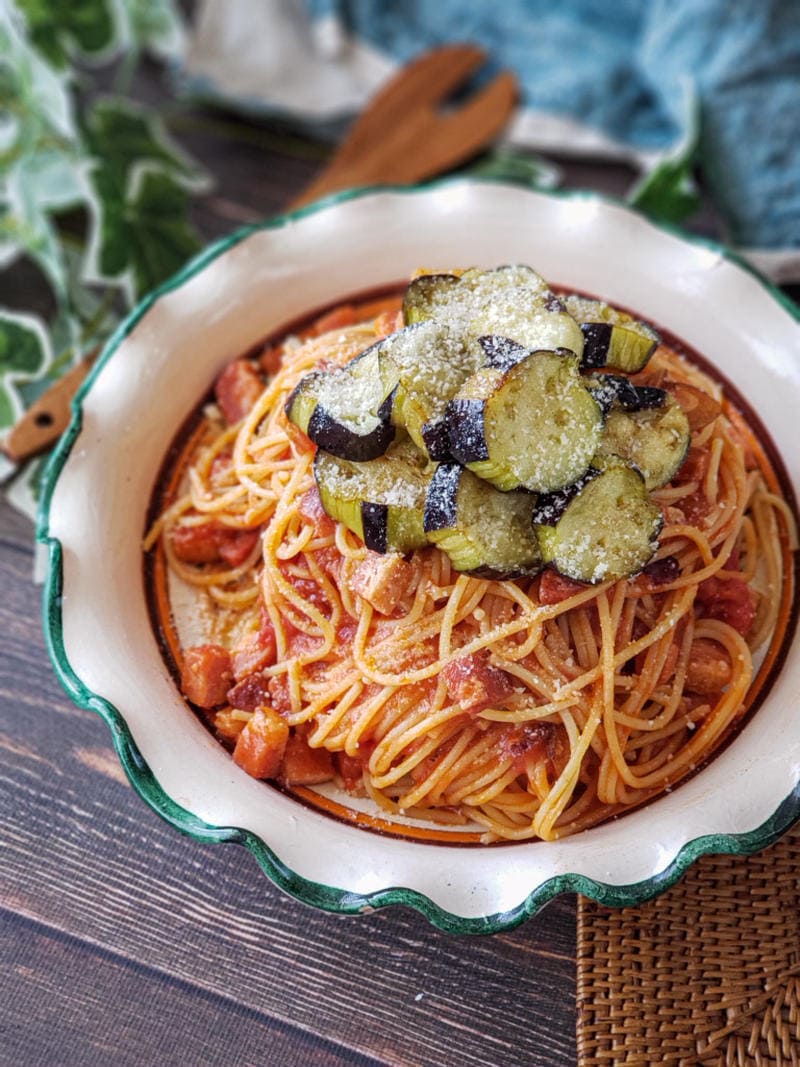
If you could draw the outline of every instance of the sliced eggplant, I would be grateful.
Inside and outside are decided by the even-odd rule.
[[[691,443],[690,426],[686,415],[678,402],[666,391],[649,387],[647,391],[657,402],[656,406],[635,408],[612,407],[607,416],[598,456],[619,456],[640,470],[648,489],[655,489],[669,482],[677,472],[685,459]]]
[[[374,459],[383,454],[397,434],[391,420],[393,386],[386,388],[381,375],[380,346],[378,342],[343,367],[329,372],[314,371],[304,377],[288,397],[285,407],[287,418],[300,428],[319,447],[337,457],[358,462]]]
[[[424,529],[429,539],[448,555],[455,569],[486,578],[502,579],[538,573],[542,565],[538,542],[531,523],[531,515],[534,499],[530,494],[519,492],[500,492],[458,464],[440,464],[433,475],[427,491],[424,515]]]
[[[402,307],[405,324],[413,324],[437,318],[437,314],[441,309],[445,293],[457,285],[459,279],[458,275],[447,273],[421,274],[409,284],[404,295]]]
[[[579,374],[577,357],[565,352],[536,351],[506,369],[483,368],[470,377],[447,409],[451,452],[456,459],[475,473],[504,491],[522,487],[537,492],[550,492],[575,482],[586,470],[600,443],[602,432],[602,412]]]
[[[423,547],[428,543],[423,528],[423,518],[426,494],[433,472],[426,457],[406,438],[391,445],[384,456],[365,462],[352,462],[318,451],[314,461],[314,475],[324,509],[330,517],[344,524],[372,550],[381,553],[394,551],[404,553]]]
[[[601,301],[585,298],[573,293],[564,299],[566,309],[579,325],[584,339],[583,368],[597,368],[607,366],[630,373],[642,370],[661,341],[659,333],[650,325]]]
[[[604,374],[602,375],[593,375],[587,378],[587,386],[592,392],[605,415],[615,408],[630,412],[660,408],[666,404],[668,394],[666,390],[656,387],[635,385],[627,376]]]
[[[571,500],[554,524],[534,524],[544,562],[552,564],[563,575],[578,581],[594,583],[631,576],[641,570],[651,558],[657,546],[657,538],[663,522],[660,508],[651,501],[642,474],[619,459],[608,459],[604,468],[588,480]]]
[[[545,280],[528,266],[510,265],[491,270],[469,269],[459,276],[452,274],[422,275],[409,284],[404,300],[405,320],[416,322],[432,319],[449,324],[470,339],[491,335],[509,338],[528,349],[544,349],[567,348],[580,357],[583,349],[583,336],[581,330],[560,299],[549,287]]]
[[[430,320],[405,328],[380,342],[380,371],[385,392],[391,392],[391,420],[395,426],[405,429],[418,448],[435,461],[449,456],[447,436],[442,422],[447,403],[476,369],[483,363],[483,353],[477,346],[465,344],[460,334],[445,324]]]

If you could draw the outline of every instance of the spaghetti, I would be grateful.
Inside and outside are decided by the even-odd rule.
[[[789,552],[796,547],[793,518],[763,451],[716,381],[664,344],[634,381],[670,388],[689,412],[693,440],[687,460],[672,482],[652,493],[665,518],[654,563],[635,578],[587,586],[546,572],[532,579],[487,580],[455,572],[445,554],[433,546],[391,561],[394,571],[381,570],[358,537],[323,514],[312,476],[313,444],[287,421],[283,403],[300,378],[312,368],[345,363],[395,326],[394,304],[360,322],[353,313],[327,320],[328,332],[283,343],[279,366],[241,421],[227,426],[216,408],[206,409],[200,438],[182,475],[183,490],[162,512],[146,538],[146,550],[160,544],[169,569],[212,607],[212,636],[233,654],[232,698],[203,706],[219,737],[232,747],[266,705],[284,721],[291,740],[286,763],[253,773],[299,784],[334,777],[350,791],[364,793],[388,813],[483,827],[483,840],[553,839],[583,830],[653,797],[698,768],[743,714],[754,677],[753,653],[770,640],[792,594]]]

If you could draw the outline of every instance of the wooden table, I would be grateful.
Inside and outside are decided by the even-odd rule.
[[[50,668],[40,628],[40,590],[32,584],[32,529],[28,521],[0,503],[0,742],[2,746],[2,984],[0,988],[0,1063],[23,1067],[92,1067],[96,1065],[275,1065],[279,1067],[314,1065],[502,1065],[506,1067],[564,1067],[575,1062],[575,897],[560,897],[521,928],[495,937],[454,937],[440,933],[414,911],[395,908],[355,919],[313,911],[273,888],[244,848],[204,846],[182,837],[147,808],[126,782],[101,719],[69,702]],[[195,110],[174,127],[179,138],[216,176],[216,190],[197,205],[196,221],[204,237],[212,239],[239,224],[273,213],[306,183],[321,156],[318,146],[300,141],[288,144],[273,131]],[[566,184],[620,193],[631,179],[624,168],[566,164]],[[159,80],[151,73],[138,88],[138,96],[160,99]],[[700,229],[713,225],[705,214]]]

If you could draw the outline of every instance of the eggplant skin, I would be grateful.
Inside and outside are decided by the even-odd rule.
[[[457,496],[459,483],[463,468],[457,463],[442,463],[436,470],[430,483],[426,497],[423,522],[423,528],[427,532],[455,527],[457,519]]]
[[[489,452],[484,430],[484,417],[485,401],[477,399],[454,399],[447,404],[446,418],[449,429],[450,450],[454,458],[463,464],[489,460]]]
[[[477,340],[484,352],[489,366],[503,370],[507,369],[523,359],[530,353],[529,349],[510,338],[493,334],[480,336]]]
[[[386,553],[388,541],[388,524],[389,510],[388,505],[364,501],[361,505],[361,514],[365,546],[370,550],[380,553]]]
[[[588,483],[602,472],[591,466],[588,471],[573,483],[565,488],[538,495],[532,514],[532,521],[533,525],[555,526],[561,518],[569,505]]]
[[[380,422],[369,434],[357,434],[336,419],[319,402],[315,407],[308,422],[307,435],[318,447],[339,458],[362,462],[377,458],[384,454],[396,436],[396,429],[389,421],[391,410],[391,397],[387,397],[378,412]]]
[[[613,326],[609,323],[599,322],[597,323],[584,323],[580,326],[584,339],[584,350],[582,356],[582,369],[599,368],[605,366],[610,345]]]
[[[447,419],[443,417],[430,420],[424,424],[421,431],[422,439],[431,460],[435,462],[446,462],[452,460],[452,454],[450,449],[449,430]]]

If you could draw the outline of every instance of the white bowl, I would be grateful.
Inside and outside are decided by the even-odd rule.
[[[800,484],[797,420],[800,415],[800,329],[789,303],[723,249],[659,228],[629,209],[591,195],[556,196],[476,181],[451,181],[419,188],[349,193],[241,232],[213,246],[139,306],[111,339],[75,403],[74,418],[48,468],[38,536],[50,549],[45,615],[48,643],[57,672],[73,699],[106,719],[123,766],[144,800],[180,829],[202,840],[244,842],[277,885],[313,905],[348,913],[397,902],[417,907],[439,926],[456,932],[488,932],[512,926],[560,891],[579,891],[602,902],[624,905],[646,900],[675,881],[695,858],[709,852],[747,852],[768,845],[800,815],[800,647],[791,645],[765,702],[736,738],[698,775],[642,809],[563,841],[467,847],[382,836],[329,817],[242,773],[188,709],[162,660],[149,619],[142,576],[141,536],[156,474],[177,429],[226,363],[289,321],[352,293],[400,282],[420,265],[528,262],[555,283],[600,295],[662,325],[709,358],[760,413],[785,463],[792,486]]]

